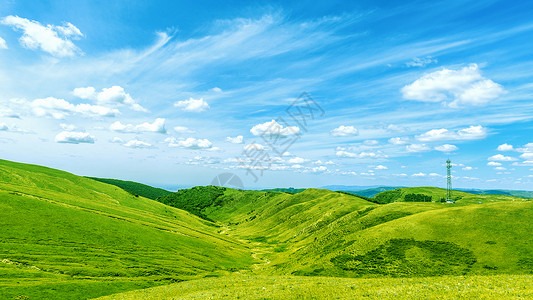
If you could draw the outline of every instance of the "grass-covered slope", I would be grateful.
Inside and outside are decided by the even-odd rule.
[[[445,190],[429,187],[400,189],[395,191],[396,197],[390,204],[379,205],[349,194],[325,190],[309,189],[296,194],[277,192],[245,191],[214,187],[198,187],[181,193],[184,199],[196,199],[192,203],[201,203],[198,213],[223,225],[221,233],[247,240],[253,248],[254,257],[262,259],[262,263],[256,266],[256,273],[354,277],[383,276],[425,276],[515,273],[521,274],[533,272],[533,247],[529,234],[533,229],[533,202],[508,196],[477,195],[460,192],[455,193],[459,200],[455,204],[427,202],[402,202],[407,194],[426,195],[437,200],[445,194]]]
[[[117,186],[132,194],[132,195],[141,196],[150,199],[155,200],[156,198],[166,196],[172,193],[172,192],[159,188],[152,187],[147,185],[135,182],[130,181],[126,181],[114,179],[101,178],[91,177],[86,177],[98,181]]]
[[[407,278],[390,278],[368,279],[311,277],[277,276],[241,276],[217,278],[208,278],[119,294],[100,298],[99,300],[110,300],[114,299],[129,300],[141,299],[146,300],[179,299],[527,299],[533,297],[533,290],[531,286],[533,275],[469,276],[471,277],[458,276]]]
[[[82,299],[208,275],[233,271],[248,266],[253,259],[242,244],[231,237],[218,235],[213,224],[188,213],[142,197],[136,197],[118,187],[48,168],[0,160],[0,258],[0,299],[10,299],[22,295],[35,299]]]
[[[372,201],[383,204],[395,202],[401,202],[406,200],[405,195],[426,195],[431,197],[433,202],[440,202],[442,198],[446,198],[446,189],[431,187],[412,187],[410,188],[404,188],[386,191],[379,193],[373,197]],[[461,191],[454,190],[452,193],[453,198],[457,205],[472,204],[481,202],[482,203],[488,203],[504,201],[512,201],[521,200],[513,196],[507,195],[473,194]]]

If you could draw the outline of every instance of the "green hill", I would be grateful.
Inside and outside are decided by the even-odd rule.
[[[178,282],[173,285],[112,296],[151,299],[200,296],[218,298],[239,295],[254,297],[295,298],[305,291],[316,291],[316,297],[365,296],[423,295],[456,297],[465,291],[474,297],[491,295],[501,297],[530,295],[533,270],[533,245],[529,234],[533,229],[533,201],[505,195],[478,195],[455,191],[456,203],[439,203],[446,190],[431,187],[405,188],[383,192],[372,198],[321,189],[309,189],[296,193],[273,191],[249,191],[210,186],[186,189],[160,197],[155,201],[128,192],[116,186],[49,168],[0,160],[0,273],[0,295],[8,300],[23,295],[38,299],[84,299]],[[511,288],[494,291],[494,286],[505,286],[502,282],[511,282]],[[471,283],[474,290],[459,288],[462,283]],[[404,202],[410,200],[431,200],[437,202]],[[493,279],[502,281],[497,285],[490,283]],[[385,204],[378,204],[380,198]]]
[[[215,225],[188,213],[142,197],[136,197],[117,187],[64,172],[43,167],[0,160],[0,273],[0,299],[11,299],[22,294],[34,299],[84,299],[117,292],[164,284],[214,274],[223,274],[249,266],[253,259],[244,245],[233,238],[217,234]]]
[[[155,200],[156,198],[165,196],[171,194],[172,192],[162,189],[153,187],[143,184],[135,182],[129,181],[125,181],[114,179],[101,178],[91,177],[86,177],[94,180],[109,184],[119,187],[135,196],[141,196],[150,199]]]

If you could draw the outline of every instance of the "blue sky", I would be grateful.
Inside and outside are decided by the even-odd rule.
[[[208,184],[220,173],[228,172],[237,174],[247,187],[317,187],[325,185],[373,185],[446,186],[444,160],[453,160],[454,187],[533,189],[533,62],[531,54],[533,47],[533,3],[522,1],[356,1],[330,1],[310,4],[286,1],[112,1],[6,1],[0,0],[0,158],[44,165],[83,175],[132,180],[169,188]],[[302,106],[301,94],[305,91],[324,112],[307,118],[305,127],[290,117],[286,110],[292,104]],[[283,142],[294,141],[282,154],[267,144],[272,139]]]

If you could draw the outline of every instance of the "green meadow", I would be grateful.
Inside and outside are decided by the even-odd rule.
[[[371,198],[321,189],[250,191],[210,186],[193,188],[172,193],[131,182],[87,178],[44,167],[0,160],[0,299],[89,299],[103,296],[107,299],[179,299],[198,298],[221,299],[229,298],[258,299],[336,298],[345,299],[370,298],[382,299],[397,298],[525,298],[533,296],[533,201],[508,195],[485,195],[454,191],[457,203],[440,203],[446,190],[430,187],[404,188],[382,192]]]

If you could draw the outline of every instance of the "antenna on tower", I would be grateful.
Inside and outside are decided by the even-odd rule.
[[[446,163],[447,171],[447,182],[446,201],[448,203],[454,203],[452,195],[452,184],[451,169],[452,167],[450,159],[447,159]]]

